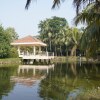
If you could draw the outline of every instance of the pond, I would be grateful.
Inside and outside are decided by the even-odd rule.
[[[22,65],[6,67],[0,67],[0,100],[100,100],[100,64],[82,63],[55,63],[57,64],[47,65]]]

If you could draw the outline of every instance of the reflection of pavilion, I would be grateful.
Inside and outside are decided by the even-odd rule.
[[[39,80],[43,79],[47,76],[44,75],[40,76],[35,76],[36,74],[36,70],[41,70],[42,71],[46,70],[46,71],[48,75],[49,69],[53,69],[54,71],[54,64],[52,65],[19,65],[18,70],[18,76],[12,76],[10,79],[11,81],[16,83],[20,83],[24,85],[31,86],[36,82]],[[23,75],[24,73],[27,74],[24,72],[27,72],[28,74],[29,70],[33,70],[33,75],[31,77],[27,77],[26,75],[26,77],[20,76],[19,75],[22,71]]]
[[[54,69],[54,64],[52,65],[19,65],[18,72],[18,74],[22,71],[23,74],[25,71],[26,70],[28,74],[28,72],[31,68],[33,70],[33,74],[34,76],[36,74],[36,70],[46,70],[48,74],[49,70],[50,69],[52,69],[50,68]]]

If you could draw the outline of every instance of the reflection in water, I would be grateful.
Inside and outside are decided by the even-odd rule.
[[[38,89],[38,85],[40,82],[40,80],[45,78],[45,77],[48,73],[51,68],[51,70],[53,69],[54,71],[54,65],[42,65],[44,66],[40,65],[42,66],[37,65],[39,66],[23,65],[19,65],[19,67],[6,67],[8,68],[4,67],[5,68],[1,67],[0,70],[0,100],[14,100],[16,97],[16,100],[22,100],[23,97],[23,100],[33,100],[33,97],[36,100],[38,99],[38,94],[37,96],[38,92],[35,93],[34,91],[32,94],[32,90],[35,91],[33,90],[37,91]],[[31,95],[28,97],[24,95],[26,95]],[[29,88],[29,86],[33,87],[34,88]],[[27,87],[27,88],[25,87],[26,85]],[[34,85],[35,83],[35,87]],[[32,95],[33,94],[35,95]],[[40,97],[39,99],[40,100]]]
[[[45,99],[45,98],[54,100],[88,100],[92,99],[95,100],[100,99],[100,88],[97,87],[100,87],[100,69],[99,64],[95,65],[91,64],[84,64],[86,63],[81,64],[81,68],[80,66],[80,62],[79,64],[71,63],[69,64],[57,64],[55,68],[54,72],[49,73],[45,79],[41,81],[40,88],[40,92],[39,92],[41,97]]]
[[[82,93],[83,93],[83,88],[79,88],[75,89],[69,93],[66,99],[69,100],[74,100],[72,99],[76,100],[78,96]]]
[[[36,83],[36,81],[43,79],[46,77],[46,72],[48,75],[49,69],[53,69],[54,71],[54,65],[19,65],[18,70],[18,76],[12,76],[10,80],[13,82],[18,83],[20,83],[24,85],[31,86],[35,83]],[[43,73],[42,74],[38,73],[37,72],[36,74],[37,69],[40,73],[40,71],[47,71]],[[31,74],[30,76],[28,75]],[[31,73],[32,72],[34,73]]]
[[[3,95],[7,95],[12,89],[13,91],[14,84],[12,83],[10,83],[10,76],[15,75],[16,75],[16,69],[18,68],[14,67],[9,67],[11,68],[7,67],[4,67],[0,68],[0,100],[1,100]]]
[[[19,65],[18,71],[18,75],[21,71],[21,69],[23,74],[26,69],[27,73],[28,73],[31,68],[33,71],[33,75],[37,74],[36,73],[36,70],[47,70],[47,74],[49,70],[49,69],[53,68],[54,70],[54,64],[52,65]]]
[[[80,67],[80,63],[67,63],[65,64],[46,65],[41,66],[37,65],[38,66],[30,65],[20,65],[18,68],[16,67],[0,68],[0,100],[14,100],[16,97],[16,100],[100,100],[100,64],[91,64],[81,63],[81,65]]]

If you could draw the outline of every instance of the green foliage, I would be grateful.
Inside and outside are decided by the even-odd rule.
[[[87,57],[91,57],[92,55],[92,57],[96,55],[98,50],[99,50],[100,46],[100,9],[99,9],[100,7],[96,7],[97,4],[96,3],[92,3],[86,7],[81,13],[77,15],[75,19],[75,23],[76,25],[81,22],[82,23],[86,23],[87,25],[85,29],[84,28],[84,33],[81,40],[81,48],[84,50],[86,50],[86,53]]]
[[[78,64],[74,63],[69,63],[63,64],[61,63],[57,64],[57,62],[53,71],[51,70],[50,70],[45,79],[42,80],[40,84],[40,88],[39,93],[42,98],[45,99],[45,98],[49,100],[49,99],[54,100],[90,100],[92,96],[95,97],[95,100],[98,98],[100,98],[100,92],[98,88],[100,86],[99,82],[100,84],[100,69],[99,64],[95,65],[96,64],[90,64],[82,63],[81,68],[80,65],[77,63]],[[75,97],[74,96],[78,93],[75,91],[79,90],[79,98],[78,95]],[[75,95],[70,95],[71,93]],[[99,94],[97,95],[92,95],[94,94]],[[93,92],[96,91],[96,93]],[[87,99],[88,96],[89,99]],[[88,94],[90,93],[91,95]],[[86,96],[87,94],[87,97]],[[69,97],[71,98],[68,98]]]
[[[98,50],[100,47],[100,0],[73,0],[73,4],[76,9],[77,16],[76,16],[75,20],[75,24],[82,22],[80,23],[86,23],[87,25],[86,30],[85,28],[85,32],[82,37],[83,37],[81,42],[81,46],[83,50],[84,49],[89,57],[92,56],[92,57],[98,53],[100,51]],[[53,4],[52,8],[55,8],[56,6],[60,7],[59,6],[63,0],[53,0]],[[32,0],[27,0],[26,7],[27,8],[28,8],[30,3],[31,3]]]
[[[78,12],[82,10],[82,7],[83,9],[87,7],[87,6],[92,4],[95,3],[96,4],[96,8],[98,8],[99,5],[100,7],[100,1],[98,0],[73,0],[73,3],[76,8],[77,13],[80,13]],[[83,6],[84,6],[85,7],[83,7]],[[90,18],[90,20],[91,20],[91,19]]]
[[[70,37],[71,38],[70,41],[72,45],[71,54],[71,56],[76,56],[76,49],[80,47],[77,46],[79,46],[82,35],[82,33],[79,29],[74,27],[75,28],[71,28],[71,32]]]
[[[10,82],[10,78],[12,75],[16,75],[16,71],[17,67],[11,68],[13,67],[5,67],[3,68],[4,67],[0,68],[0,100],[1,100],[4,95],[8,95],[9,92],[13,89],[14,85],[15,84]]]
[[[40,38],[49,46],[47,47],[48,51],[56,52],[54,53],[57,54],[57,53],[62,55],[62,52],[66,52],[66,49],[61,49],[64,48],[65,48],[66,44],[65,46],[65,38],[63,36],[67,35],[66,32],[67,30],[66,29],[68,28],[68,24],[65,18],[55,17],[56,16],[53,17],[40,22],[39,26],[40,32],[39,30],[40,36]]]
[[[8,28],[5,30],[1,24],[0,26],[0,58],[4,58],[13,57],[17,57],[17,54],[16,49],[12,48],[10,45],[10,43],[14,40],[18,38],[18,36],[14,29],[15,28]]]
[[[10,27],[8,27],[5,31],[5,33],[7,36],[10,42],[14,41],[15,40],[19,38],[17,37],[19,37],[14,28]]]
[[[10,49],[9,42],[7,37],[5,33],[4,34],[4,30],[2,26],[0,26],[0,58],[3,58],[8,57],[8,53],[10,52],[8,52]]]
[[[16,48],[15,47],[11,47],[9,54],[10,59],[11,58],[15,58],[18,57],[18,52]]]
[[[4,58],[8,57],[10,48],[10,46],[5,43],[3,43],[3,46],[0,42],[0,58]]]
[[[65,18],[55,17],[51,17],[53,18],[47,19],[45,20],[40,22],[39,26],[40,32],[39,30],[40,36],[40,37],[42,40],[43,41],[48,45],[47,49],[49,50],[47,51],[54,52],[55,55],[66,55],[66,53],[67,53],[69,49],[71,49],[75,46],[76,46],[75,50],[72,51],[75,52],[79,44],[82,34],[79,29],[75,28],[71,28],[69,27],[67,22]]]

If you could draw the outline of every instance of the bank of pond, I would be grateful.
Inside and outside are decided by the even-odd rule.
[[[86,57],[72,56],[67,56],[69,57],[63,56],[55,56],[54,59],[48,60],[49,59],[45,60],[41,59],[43,60],[29,60],[25,59],[27,60],[23,60],[20,58],[10,58],[0,59],[0,66],[2,65],[6,65],[10,64],[8,65],[13,64],[29,64],[31,65],[34,64],[32,65],[36,64],[34,65],[43,64],[47,64],[56,63],[60,63],[73,62],[78,62],[82,63],[80,62],[94,63],[100,63],[100,61],[91,59],[88,59],[87,61]]]
[[[0,65],[9,64],[19,64],[21,60],[18,58],[3,58],[5,59],[0,59]]]

